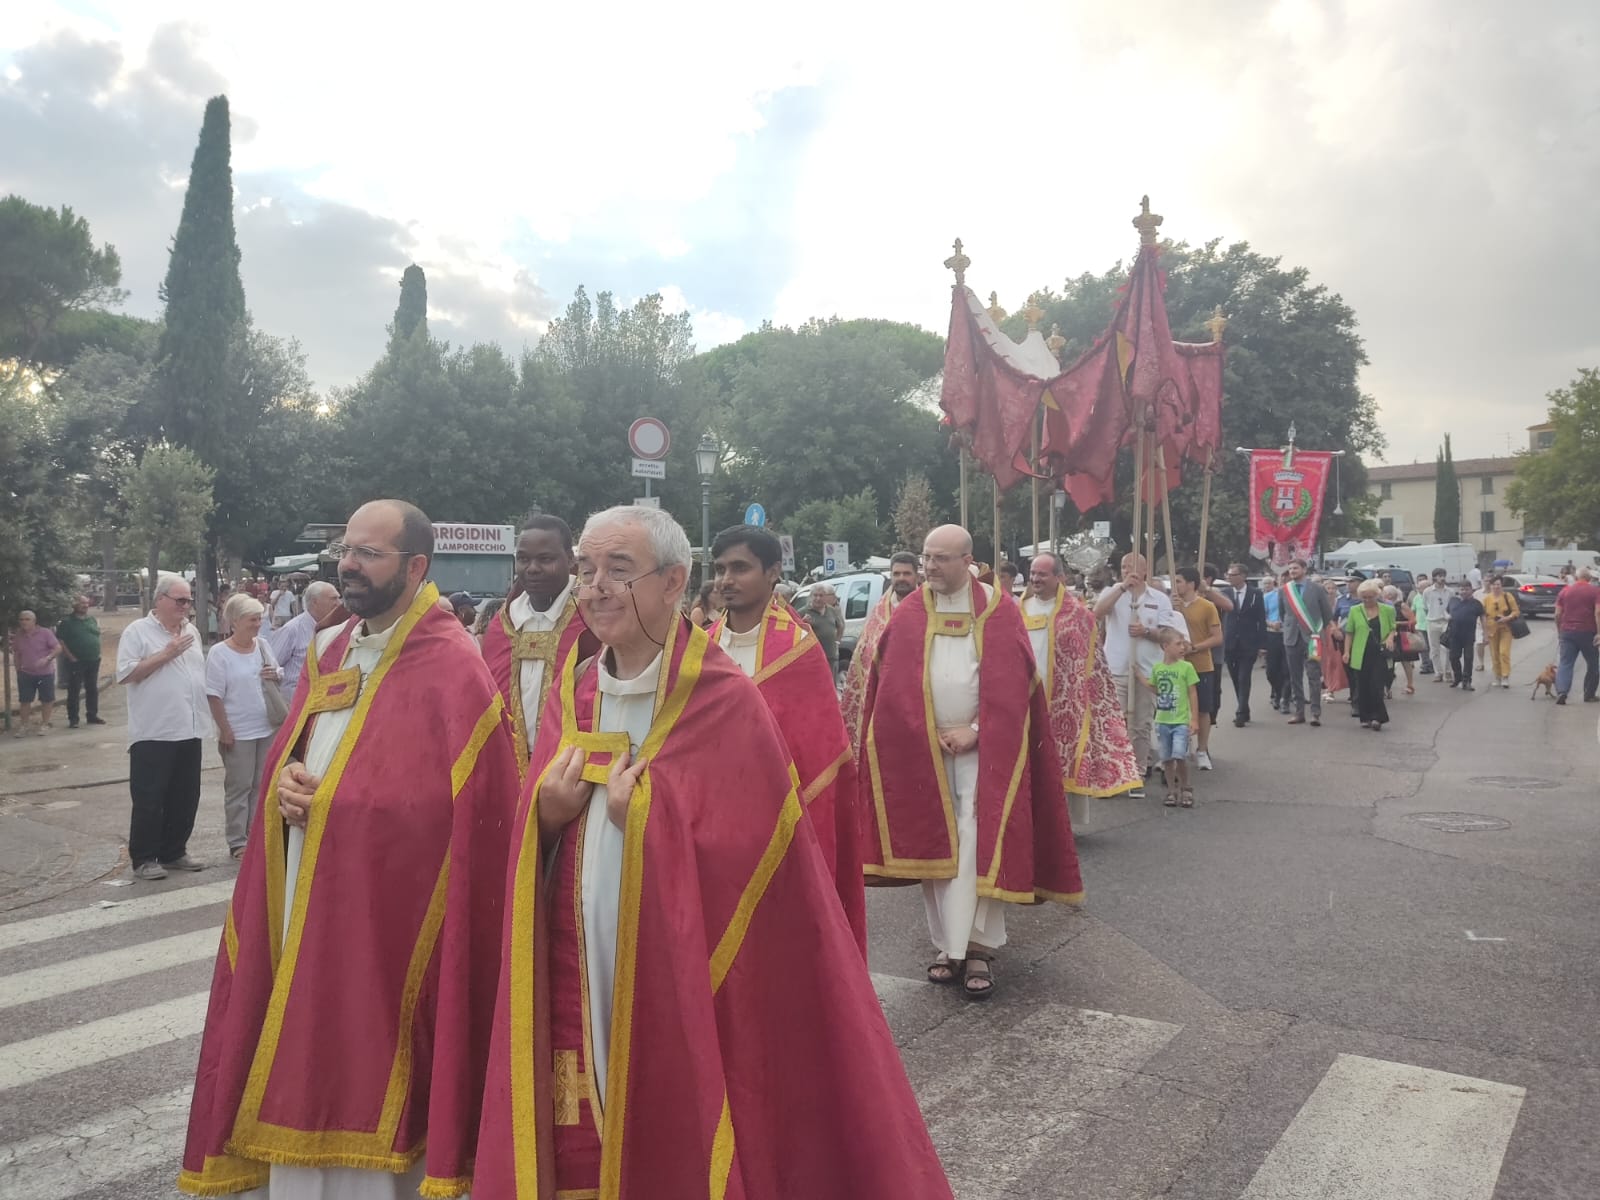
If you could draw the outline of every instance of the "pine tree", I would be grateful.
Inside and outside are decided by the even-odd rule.
[[[168,271],[160,292],[165,304],[165,325],[158,351],[159,417],[165,434],[174,444],[190,447],[209,465],[218,466],[217,446],[234,431],[219,405],[236,392],[229,379],[229,354],[248,319],[239,268],[240,254],[235,237],[228,100],[220,95],[207,102],[183,209],[171,249]]]
[[[427,338],[427,291],[425,274],[418,265],[412,264],[404,271],[401,281],[401,293],[391,329],[391,346],[410,339],[420,330],[423,338]]]
[[[1454,543],[1460,541],[1460,497],[1456,473],[1453,462],[1450,435],[1446,433],[1442,449],[1437,456],[1434,531],[1435,541],[1439,543]]]

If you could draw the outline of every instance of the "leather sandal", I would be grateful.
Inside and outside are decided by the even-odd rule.
[[[965,965],[963,987],[967,999],[975,1001],[985,1001],[992,996],[994,988],[994,979],[991,967],[992,956],[981,952],[975,952],[969,949]]]
[[[937,984],[946,985],[952,983],[956,980],[960,964],[952,962],[946,953],[940,952],[934,961],[927,969],[927,976],[930,982]]]

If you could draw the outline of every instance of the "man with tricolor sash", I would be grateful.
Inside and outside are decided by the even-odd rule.
[[[627,505],[591,516],[578,543],[578,602],[603,651],[588,663],[569,653],[546,709],[514,830],[500,979],[474,1181],[479,1200],[555,1200],[566,1197],[939,1198],[951,1195],[809,822],[785,742],[756,684],[679,611],[692,555],[682,527],[660,510]]]
[[[971,535],[950,524],[929,532],[923,548],[924,587],[900,605],[875,646],[864,711],[865,873],[879,881],[921,882],[930,937],[938,953],[927,974],[936,984],[962,980],[968,998],[987,999],[993,991],[992,953],[1006,943],[1004,903],[1031,903],[1045,899],[1077,903],[1083,892],[1045,695],[1018,605],[971,577]]]
[[[1039,554],[1030,562],[1028,588],[1022,602],[1023,620],[1047,699],[1051,731],[1062,768],[1066,793],[1103,798],[1125,793],[1141,785],[1144,772],[1130,741],[1120,699],[1101,644],[1099,625],[1090,609],[1067,589],[1059,560],[1052,554]]]
[[[891,556],[889,587],[870,613],[855,646],[840,698],[840,706],[859,773],[864,762],[862,755],[862,718],[868,674],[877,643],[898,605],[914,592],[919,584],[919,560],[915,554],[903,551]]]
[[[1333,619],[1333,604],[1325,589],[1307,581],[1305,560],[1295,559],[1289,565],[1290,582],[1281,589],[1285,609],[1282,636],[1294,715],[1289,718],[1288,725],[1306,724],[1306,711],[1309,701],[1311,726],[1320,726],[1322,686],[1319,640],[1324,625]]]
[[[518,538],[515,551],[516,576],[506,602],[490,621],[483,637],[483,655],[511,717],[519,765],[524,774],[534,748],[544,702],[560,665],[577,645],[582,645],[584,657],[592,656],[599,646],[584,624],[573,593],[574,552],[571,529],[564,520],[548,514],[530,517]]]
[[[315,634],[303,680],[276,740],[218,952],[179,1187],[197,1195],[243,1194],[253,1200],[391,1199],[462,1196],[470,1190],[499,959],[507,848],[518,783],[515,755],[501,700],[470,635],[438,603],[438,590],[426,580],[434,542],[430,520],[411,504],[386,500],[363,505],[349,520],[342,542],[332,546],[350,619]]]
[[[784,737],[798,774],[802,801],[861,952],[866,958],[866,916],[861,862],[856,765],[837,701],[832,664],[822,645],[787,602],[773,594],[782,563],[782,548],[776,537],[762,528],[741,524],[722,531],[711,544],[715,585],[723,604],[723,613],[709,629],[710,637],[758,686]]]

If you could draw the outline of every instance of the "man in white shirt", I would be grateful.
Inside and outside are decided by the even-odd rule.
[[[1158,640],[1161,624],[1172,619],[1173,607],[1167,596],[1148,584],[1147,565],[1142,556],[1130,553],[1121,560],[1121,580],[1102,591],[1095,604],[1095,616],[1104,622],[1106,660],[1118,687],[1131,742],[1145,775],[1149,772],[1155,695],[1148,689],[1130,684],[1131,672],[1145,679],[1163,654]],[[1129,795],[1142,798],[1142,788]]]
[[[303,596],[304,609],[281,627],[264,636],[283,671],[283,683],[286,699],[292,703],[302,677],[305,658],[316,630],[338,609],[340,602],[338,590],[329,582],[318,580],[308,584]]]
[[[157,581],[151,613],[127,626],[119,641],[116,680],[128,686],[131,819],[128,845],[135,878],[162,880],[170,870],[199,871],[206,865],[187,856],[187,841],[192,831],[200,795],[201,740],[213,732],[205,690],[205,661],[197,632],[189,619],[194,604],[189,583],[170,574]]]
[[[302,610],[302,606],[290,580],[284,579],[269,598],[269,606],[271,625],[274,630],[280,629]]]
[[[1444,635],[1449,623],[1449,606],[1454,594],[1447,582],[1447,572],[1442,566],[1432,571],[1430,585],[1420,591],[1422,617],[1426,623],[1429,645],[1429,654],[1434,668],[1433,683],[1442,683],[1449,673],[1448,650],[1444,643]]]

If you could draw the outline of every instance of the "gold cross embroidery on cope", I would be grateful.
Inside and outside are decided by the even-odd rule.
[[[311,691],[306,703],[306,711],[311,714],[336,711],[351,707],[355,704],[362,690],[363,677],[359,666],[318,674],[311,680]]]
[[[578,1051],[568,1050],[554,1051],[554,1108],[556,1124],[562,1126],[578,1125],[580,1117],[580,1101],[588,1095],[588,1072],[578,1069]]]
[[[1024,612],[1024,618],[1025,628],[1030,631],[1042,630],[1048,627],[1050,617],[1048,613],[1034,614]]]
[[[934,613],[933,618],[935,636],[966,637],[972,632],[973,616],[967,613]]]
[[[515,661],[538,661],[552,663],[559,644],[559,633],[553,629],[546,631],[518,631],[513,635],[512,656]]]

